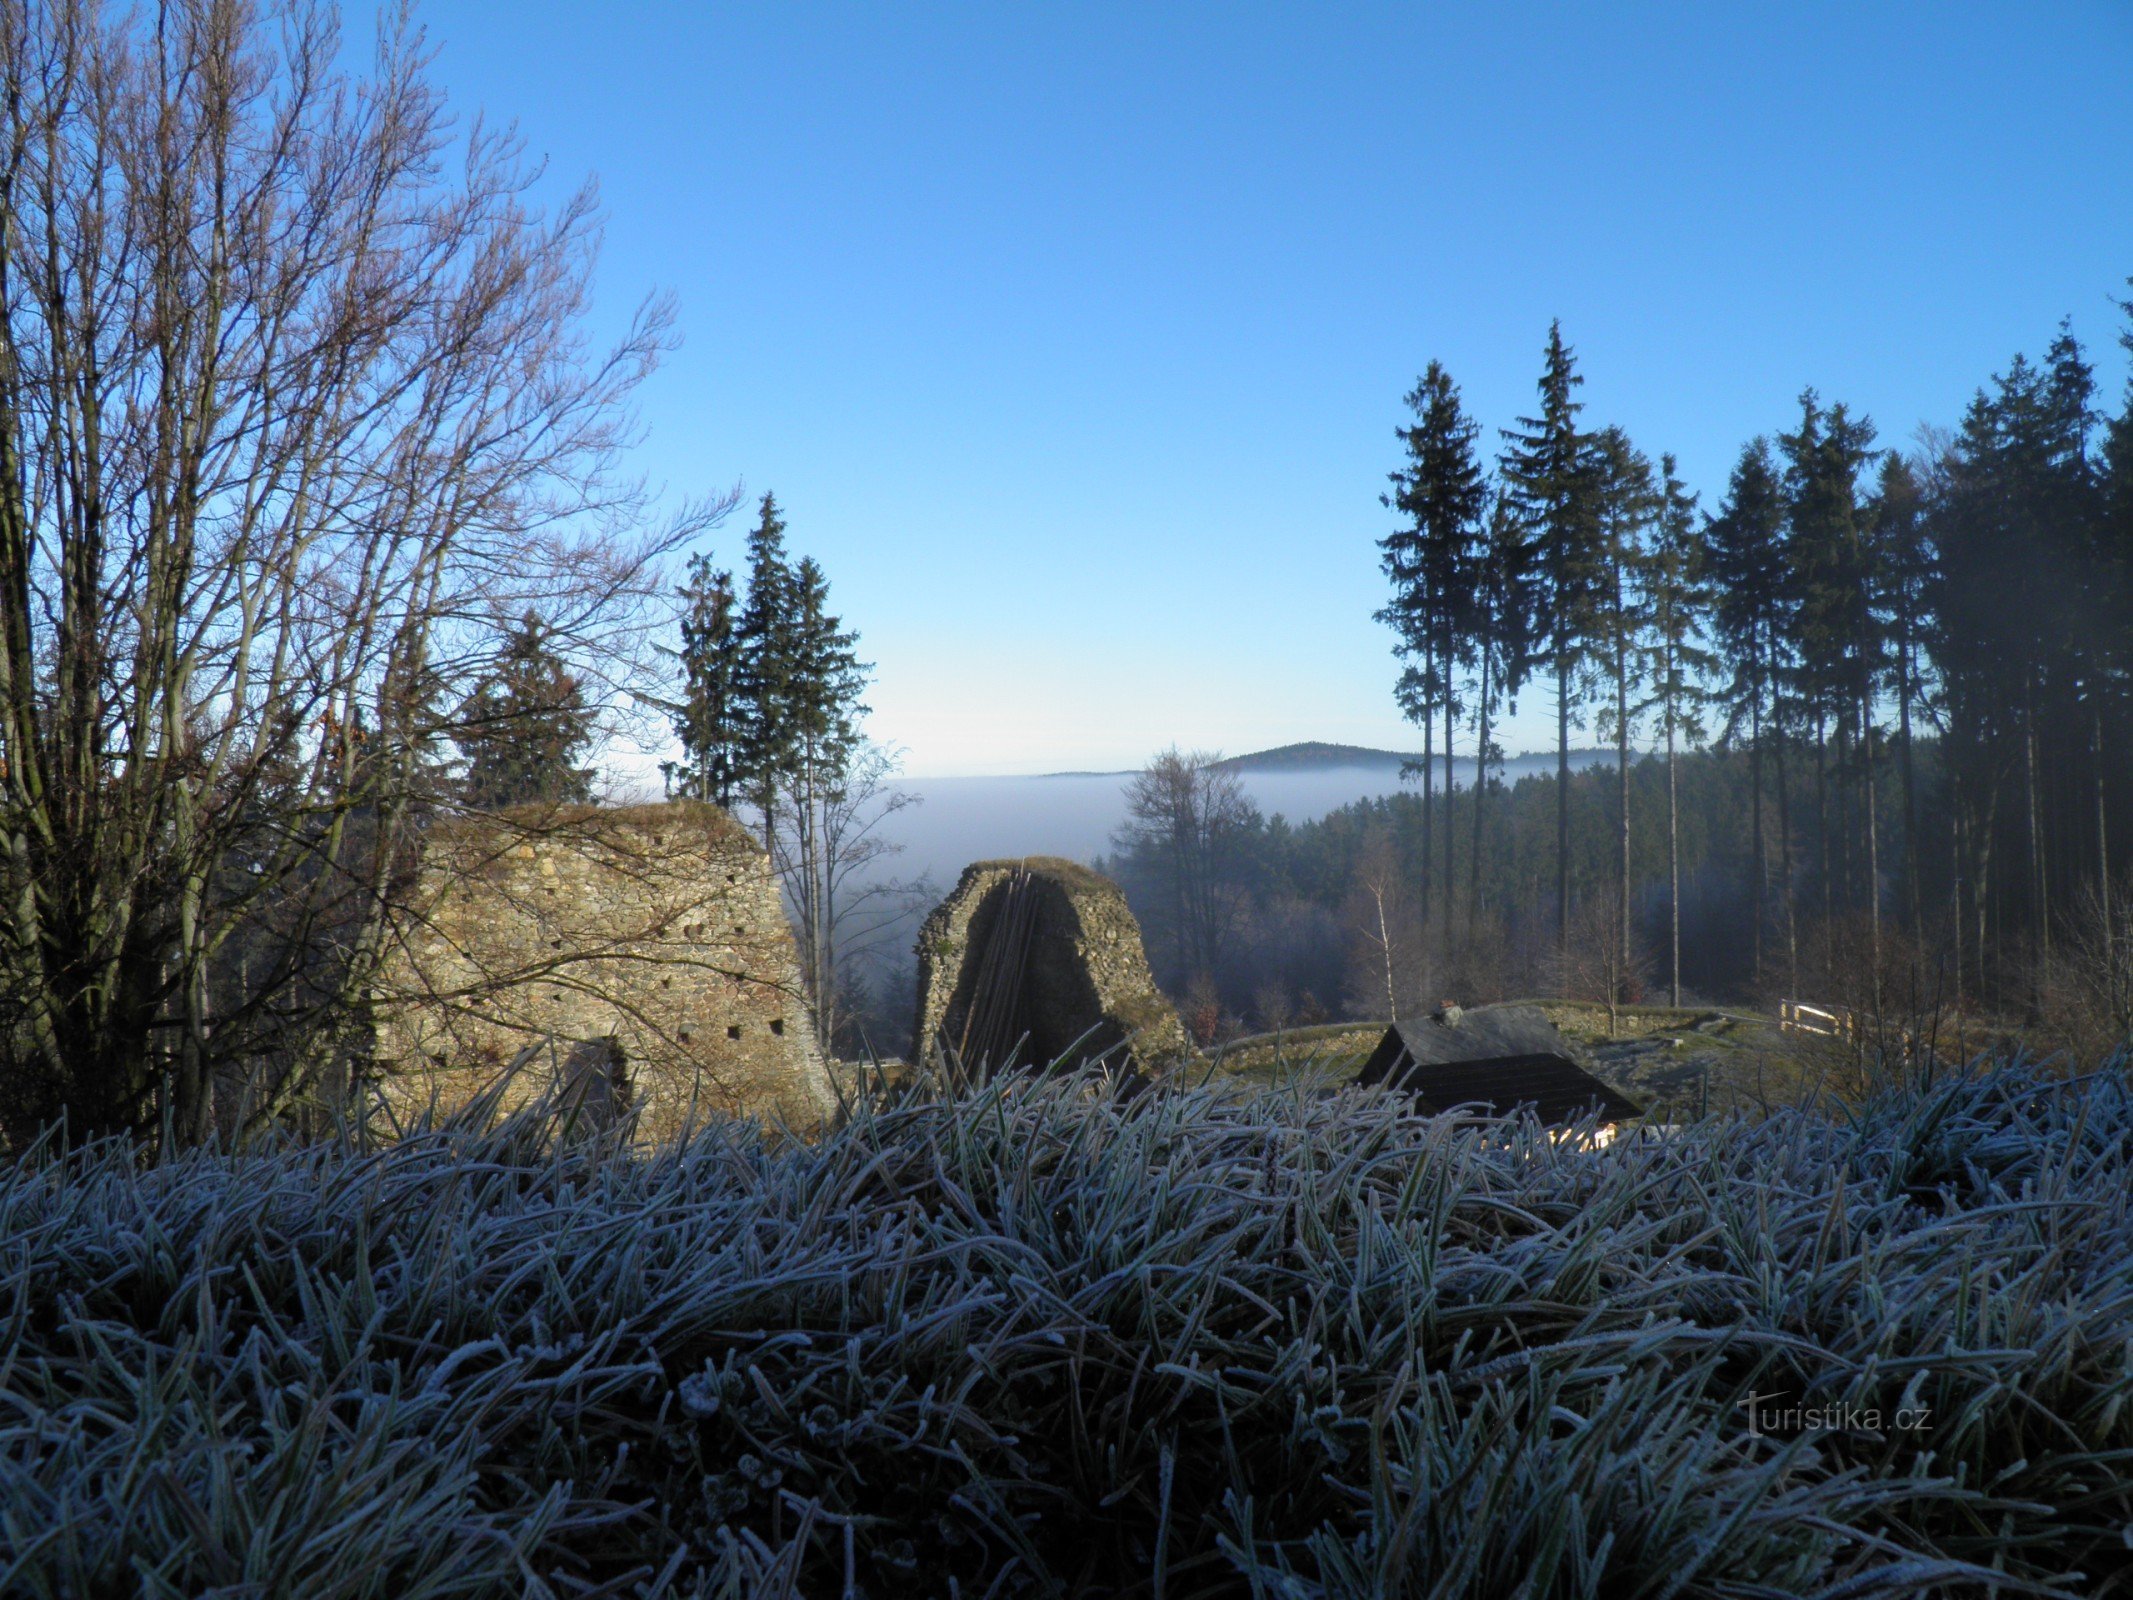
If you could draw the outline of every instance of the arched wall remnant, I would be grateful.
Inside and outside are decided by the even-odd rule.
[[[527,808],[445,821],[430,829],[403,910],[393,919],[376,998],[378,1083],[396,1113],[461,1106],[494,1084],[503,1067],[535,1047],[499,1100],[504,1110],[551,1090],[604,1114],[636,1113],[640,1138],[660,1139],[705,1114],[757,1115],[810,1129],[834,1115],[837,1099],[810,1027],[795,950],[770,863],[745,829],[713,805],[673,802],[629,808]]]
[[[912,1060],[930,1060],[945,1046],[965,1070],[976,1075],[1008,1064],[1046,1067],[1071,1051],[1085,1060],[1119,1051],[1144,1067],[1166,1063],[1188,1052],[1184,1029],[1150,975],[1137,923],[1116,884],[1087,868],[1055,857],[977,862],[964,870],[955,889],[928,918],[918,940],[918,994]]]

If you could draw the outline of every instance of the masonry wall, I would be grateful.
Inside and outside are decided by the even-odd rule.
[[[755,1115],[811,1129],[835,1113],[835,1096],[806,1014],[796,954],[769,861],[745,830],[713,805],[676,802],[628,809],[526,809],[439,824],[427,837],[413,891],[396,921],[377,996],[379,1082],[389,1103],[404,1115],[431,1101],[450,1111],[497,1083],[507,1063],[536,1046],[501,1095],[504,1110],[552,1088],[580,1097],[593,1109],[626,1105],[639,1112],[641,1137],[658,1139],[707,1114]]]
[[[965,1035],[992,940],[998,937],[1011,883],[1024,873],[1036,899],[1019,970],[1021,990],[1015,1030],[1029,1033],[1025,1064],[1047,1065],[1076,1043],[1087,1056],[1128,1044],[1133,1058],[1143,1066],[1156,1066],[1187,1054],[1187,1041],[1178,1017],[1153,982],[1136,920],[1116,884],[1085,867],[1058,857],[977,862],[964,870],[954,891],[929,916],[918,939],[918,991],[912,1059],[930,1059],[943,1038],[954,1048]]]

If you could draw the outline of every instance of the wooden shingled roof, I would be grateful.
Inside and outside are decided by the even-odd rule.
[[[1596,1114],[1606,1123],[1642,1116],[1642,1108],[1572,1061],[1566,1053],[1569,1047],[1538,1008],[1506,1007],[1497,1012],[1465,1013],[1452,1022],[1433,1019],[1390,1026],[1355,1081],[1358,1085],[1399,1088],[1413,1095],[1421,1109],[1440,1113],[1467,1106],[1491,1115],[1506,1115],[1528,1107],[1543,1124],[1562,1125]]]

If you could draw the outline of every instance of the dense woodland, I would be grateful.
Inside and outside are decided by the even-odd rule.
[[[1705,506],[1674,465],[1584,417],[1576,358],[1552,328],[1534,410],[1491,439],[1434,362],[1411,393],[1386,503],[1397,521],[1379,545],[1392,593],[1378,614],[1396,638],[1398,702],[1420,733],[1416,793],[1294,827],[1260,816],[1212,758],[1169,752],[1136,783],[1111,868],[1129,883],[1165,977],[1210,1027],[1221,1016],[1257,1023],[1558,988],[1604,1000],[1805,996],[1885,1009],[1962,1005],[2123,1030],[2128,1020],[2124,841],[2133,822],[2133,571],[2133,390],[2111,401],[2067,327],[2034,359],[2019,354],[1977,391],[1956,427],[1885,449],[1872,422],[1809,388],[1781,427],[1744,444],[1726,486]],[[1446,756],[1503,758],[1496,731],[1508,706],[1535,695],[1557,712],[1559,774],[1446,793]],[[1608,770],[1571,773],[1572,739],[1596,735],[1613,750]]]

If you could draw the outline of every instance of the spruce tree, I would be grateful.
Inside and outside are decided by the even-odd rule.
[[[1539,634],[1556,691],[1558,724],[1557,921],[1559,945],[1567,945],[1570,913],[1569,736],[1578,701],[1577,671],[1586,645],[1584,633],[1596,579],[1597,522],[1591,437],[1576,426],[1581,407],[1573,392],[1582,382],[1558,321],[1551,324],[1538,391],[1538,416],[1519,418],[1516,430],[1506,430],[1499,470],[1514,515],[1525,530],[1538,581]]]
[[[1382,564],[1393,587],[1393,597],[1377,616],[1397,631],[1396,652],[1408,662],[1395,692],[1404,713],[1425,728],[1424,801],[1426,817],[1432,790],[1430,732],[1435,714],[1443,720],[1447,819],[1444,831],[1444,899],[1448,910],[1452,887],[1453,833],[1451,822],[1453,731],[1459,707],[1459,665],[1470,658],[1480,540],[1489,491],[1474,448],[1480,429],[1462,410],[1458,388],[1441,364],[1433,361],[1405,401],[1416,420],[1396,432],[1407,452],[1403,466],[1390,475],[1394,492],[1380,498],[1406,521],[1379,542]],[[1424,910],[1428,908],[1428,825],[1425,820]]]
[[[1759,437],[1744,447],[1730,477],[1726,499],[1704,528],[1709,568],[1715,592],[1712,620],[1715,637],[1732,668],[1719,694],[1729,736],[1737,738],[1744,726],[1749,739],[1751,780],[1751,961],[1755,981],[1761,983],[1769,860],[1764,834],[1764,773],[1766,740],[1781,727],[1778,704],[1785,675],[1784,642],[1789,636],[1783,489],[1768,441]],[[1782,881],[1789,925],[1792,893],[1788,873]],[[1789,865],[1789,846],[1780,848]]]
[[[467,760],[461,798],[470,808],[491,809],[526,803],[579,803],[591,799],[592,772],[575,763],[593,739],[593,716],[579,681],[552,645],[553,632],[530,608],[508,633],[496,667],[478,683],[459,709],[453,737]]]
[[[2114,696],[2121,659],[2111,637],[2125,597],[2114,577],[2114,551],[2106,540],[2107,463],[2092,453],[2091,442],[2096,423],[2094,370],[2065,323],[2046,353],[2041,419],[2045,436],[2044,515],[2048,561],[2062,580],[2054,585],[2056,636],[2043,664],[2055,699],[2064,703],[2068,721],[2080,725],[2087,736],[2094,799],[2097,882],[2104,886],[2105,938],[2110,943],[2108,819],[2102,731],[2106,702]],[[2070,837],[2078,825],[2070,816],[2065,824]]]
[[[2110,593],[2109,567],[2098,530],[2107,500],[2090,455],[2092,375],[2076,343],[2063,332],[2040,367],[2019,355],[1974,398],[1949,453],[1945,484],[1932,513],[1932,532],[1940,556],[1935,593],[1935,649],[1970,808],[1982,819],[1999,811],[2006,749],[2018,751],[2021,791],[2016,803],[2026,884],[2015,908],[2041,956],[2038,991],[2049,987],[2052,929],[2051,848],[2078,824],[2048,825],[2046,742],[2058,726],[2079,726],[2085,744],[2100,744],[2101,698],[2109,687],[2113,661],[2098,635],[2109,622],[2085,607],[2091,595]],[[1984,878],[1996,847],[1993,830],[1981,821],[1972,878]],[[1980,900],[1980,918],[1995,909]]]
[[[2107,930],[2111,925],[2112,876],[2110,866],[2106,773],[2116,753],[2106,741],[2104,703],[2122,707],[2129,670],[2133,670],[2133,374],[2129,374],[2121,410],[2105,421],[2095,487],[2095,558],[2089,567],[2103,596],[2094,636],[2109,668],[2108,694],[2100,691],[2094,698],[2095,715],[2092,725],[2097,777],[2097,829],[2100,891],[2105,901]],[[2130,315],[2119,342],[2133,358],[2133,298],[2120,305]]]
[[[1497,758],[1490,725],[1498,706],[1507,703],[1515,713],[1517,696],[1532,669],[1536,596],[1531,547],[1504,494],[1493,496],[1486,535],[1478,550],[1472,619],[1474,674],[1469,694],[1476,715],[1476,770],[1472,858],[1470,863],[1469,932],[1477,929],[1481,906],[1489,774]]]
[[[1823,908],[1826,972],[1835,965],[1835,913],[1840,875],[1850,896],[1850,810],[1842,786],[1856,774],[1849,750],[1861,751],[1858,773],[1866,773],[1873,745],[1868,727],[1881,638],[1872,607],[1872,566],[1858,489],[1859,472],[1872,457],[1873,425],[1839,404],[1824,410],[1814,390],[1802,392],[1800,428],[1778,438],[1785,461],[1787,540],[1793,602],[1789,616],[1799,692],[1816,734],[1818,870]],[[1837,831],[1833,838],[1828,787],[1829,736],[1835,738],[1838,782]],[[1878,909],[1877,886],[1869,903]]]
[[[734,780],[736,791],[758,807],[766,853],[774,850],[780,784],[792,770],[797,744],[796,685],[800,670],[794,578],[784,549],[786,527],[773,494],[766,492],[760,502],[758,523],[747,536],[748,592],[737,628],[734,674],[738,709]]]
[[[1647,540],[1660,506],[1649,461],[1618,427],[1608,427],[1595,438],[1593,483],[1599,538],[1594,554],[1594,580],[1586,614],[1587,657],[1593,681],[1604,690],[1599,725],[1614,736],[1617,758],[1617,865],[1616,882],[1618,957],[1610,1000],[1610,1022],[1615,1002],[1632,998],[1623,988],[1632,967],[1630,745],[1637,718],[1633,697],[1639,685],[1651,618],[1646,591]]]
[[[828,580],[814,558],[805,558],[790,571],[786,593],[790,607],[786,630],[790,659],[786,706],[790,751],[782,766],[793,843],[782,866],[799,914],[802,949],[817,1036],[827,1041],[835,1036],[837,999],[837,874],[825,833],[825,818],[840,800],[858,740],[857,721],[867,708],[860,702],[871,667],[856,658],[857,636],[828,611]]]
[[[669,794],[732,806],[746,757],[747,720],[742,695],[742,642],[731,573],[715,568],[706,554],[693,557],[681,593],[685,606],[680,625],[680,648],[674,652],[683,674],[682,698],[668,706],[683,758],[661,764]]]
[[[1650,692],[1639,708],[1656,713],[1664,739],[1668,800],[1669,962],[1670,1004],[1681,1006],[1679,801],[1677,771],[1678,745],[1684,740],[1697,743],[1704,737],[1703,712],[1714,700],[1708,684],[1719,660],[1706,646],[1712,596],[1705,548],[1696,528],[1696,498],[1681,481],[1674,456],[1662,455],[1658,515],[1643,571],[1648,623],[1643,678]]]
[[[1913,952],[1914,987],[1924,978],[1918,954],[1923,928],[1920,849],[1914,724],[1923,691],[1923,649],[1930,630],[1929,607],[1933,581],[1933,550],[1928,533],[1923,489],[1909,461],[1893,450],[1885,455],[1870,509],[1878,612],[1886,619],[1888,663],[1897,710],[1899,773],[1904,823],[1905,922]]]
[[[2133,606],[2125,603],[2133,599],[2133,372],[2129,372],[2121,409],[2104,423],[2097,489],[2097,546],[2100,569],[2116,602],[2107,632],[2115,658],[2121,663],[2133,662]],[[2119,304],[2128,317],[2118,341],[2133,361],[2133,297]]]

